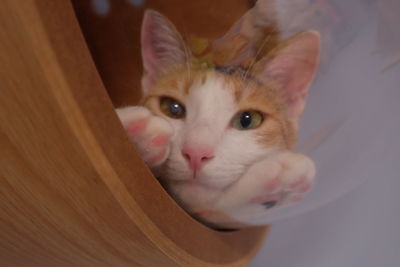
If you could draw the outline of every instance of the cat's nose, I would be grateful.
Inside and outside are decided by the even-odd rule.
[[[214,151],[212,148],[208,147],[194,147],[184,146],[182,150],[182,154],[186,160],[188,160],[190,168],[195,171],[197,171],[207,162],[214,157]]]

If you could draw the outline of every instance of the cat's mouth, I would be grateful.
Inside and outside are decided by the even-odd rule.
[[[245,169],[242,164],[228,165],[216,164],[216,162],[209,162],[200,168],[195,170],[192,169],[183,158],[177,156],[175,157],[169,157],[166,170],[164,177],[164,179],[182,184],[201,187],[214,190],[223,190],[233,184],[242,174]]]
[[[199,176],[199,171],[193,170],[192,173],[192,179],[194,180],[198,180]]]

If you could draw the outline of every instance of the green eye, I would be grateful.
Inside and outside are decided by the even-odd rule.
[[[246,130],[253,129],[259,127],[262,123],[264,119],[264,115],[262,113],[258,111],[251,110],[249,111],[242,111],[237,114],[233,119],[233,121],[232,126],[237,129],[242,130]]]
[[[181,103],[174,99],[169,97],[162,97],[160,100],[160,108],[164,114],[172,118],[176,119],[180,119],[185,117],[185,107]]]

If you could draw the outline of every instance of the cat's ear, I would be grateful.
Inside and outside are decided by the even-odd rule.
[[[277,83],[281,95],[289,118],[294,119],[298,119],[302,113],[305,106],[308,89],[315,75],[319,60],[320,50],[320,36],[318,32],[314,31],[308,31],[299,34],[289,39],[262,59],[257,63],[255,76],[262,81],[268,80],[272,80]]]
[[[184,64],[190,60],[190,53],[186,47],[182,37],[174,26],[169,20],[159,13],[153,10],[146,10],[143,20],[141,32],[141,45],[144,73],[142,80],[142,90],[145,92],[152,86],[159,75],[175,65]]]

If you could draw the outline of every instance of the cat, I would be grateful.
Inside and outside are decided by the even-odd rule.
[[[312,186],[315,174],[314,162],[305,155],[295,153],[290,150],[296,141],[298,122],[305,105],[308,89],[317,69],[320,47],[320,38],[318,32],[308,31],[296,35],[282,42],[268,54],[257,60],[251,68],[245,69],[239,66],[213,66],[197,64],[179,32],[169,20],[156,11],[146,10],[142,23],[141,42],[144,71],[142,79],[142,98],[139,106],[118,107],[116,111],[128,136],[142,157],[171,195],[193,217],[210,226],[220,228],[239,228],[253,225],[255,219],[268,218],[269,211],[300,201]]]

